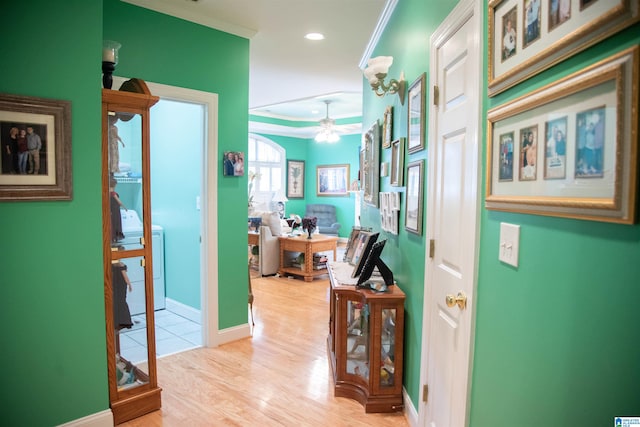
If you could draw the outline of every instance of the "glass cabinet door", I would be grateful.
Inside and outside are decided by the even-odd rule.
[[[394,386],[395,380],[395,361],[396,357],[395,348],[396,326],[396,309],[388,308],[384,308],[381,310],[382,316],[382,320],[380,340],[381,357],[380,364],[380,387],[390,387]]]
[[[360,377],[366,382],[368,382],[369,376],[369,339],[370,327],[369,323],[370,317],[369,305],[361,302],[348,299],[346,302],[346,347],[346,373]]]
[[[132,316],[127,299],[134,289],[142,293],[143,300],[145,295],[144,264],[142,257],[124,258],[112,261],[113,314],[114,324],[114,334],[117,389],[121,391],[149,383],[148,364],[148,337],[146,325],[146,310],[143,306],[142,312]]]

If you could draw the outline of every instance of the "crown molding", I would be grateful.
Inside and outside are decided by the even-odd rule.
[[[381,14],[377,24],[363,54],[358,67],[363,71],[366,66],[367,62],[370,58],[379,40],[387,25],[389,20],[399,1],[400,0],[388,0]]]

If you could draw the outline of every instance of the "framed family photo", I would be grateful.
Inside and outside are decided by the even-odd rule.
[[[5,94],[0,94],[0,139],[1,143],[0,200],[10,201],[29,200],[72,200],[71,139],[71,101],[66,101]]]
[[[287,193],[286,195],[288,199],[304,198],[304,189],[305,167],[305,161],[301,160],[287,160]]]
[[[327,165],[317,166],[317,196],[348,196],[349,187],[350,165],[348,164],[341,164],[339,165]]]
[[[425,93],[426,77],[426,73],[422,73],[410,86],[408,92],[408,128],[407,151],[411,154],[419,151],[425,148],[425,103],[426,97]]]
[[[244,175],[245,168],[244,163],[244,152],[226,151],[225,150],[223,158],[223,176],[233,176],[238,177]]]
[[[493,96],[571,56],[638,21],[639,17],[640,0],[490,0],[488,7],[488,62],[489,68],[488,95]]]
[[[486,209],[622,223],[634,223],[636,216],[638,144],[638,70],[640,66],[639,46],[635,46],[567,77],[493,109],[488,112],[488,139]]]

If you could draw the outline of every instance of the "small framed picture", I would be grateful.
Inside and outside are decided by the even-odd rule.
[[[393,186],[403,186],[404,153],[405,138],[403,137],[393,141],[391,145],[391,169],[390,184]]]
[[[349,186],[348,188],[350,164],[341,164],[339,165],[323,165],[317,167],[317,196],[348,196]]]
[[[409,163],[407,169],[406,182],[407,180],[405,203],[405,229],[409,232],[422,235],[423,194],[423,178],[424,160],[419,160]]]
[[[244,152],[239,152],[225,151],[223,159],[223,175],[226,176],[236,176],[236,177],[244,175]]]
[[[415,153],[425,148],[425,118],[424,114],[425,98],[426,73],[422,73],[411,85],[408,92],[408,132],[407,151],[410,153]]]
[[[392,139],[392,130],[393,106],[387,106],[384,115],[383,127],[382,138],[382,148],[390,148]]]
[[[293,199],[300,198],[304,198],[305,167],[305,161],[301,160],[287,160],[287,198]]]

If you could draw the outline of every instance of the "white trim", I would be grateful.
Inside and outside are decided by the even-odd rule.
[[[202,315],[201,310],[192,307],[177,301],[170,298],[165,299],[166,307],[165,305],[166,310],[170,311],[193,322],[200,324],[202,320]]]
[[[206,143],[203,149],[203,182],[202,189],[206,203],[202,204],[201,217],[202,242],[201,247],[201,321],[204,347],[216,347],[218,343],[218,210],[217,188],[218,172],[218,94],[145,81],[151,93],[162,98],[182,102],[191,102],[205,106]],[[126,78],[114,77],[114,87],[118,87]]]
[[[318,132],[319,128],[317,125],[300,127],[294,127],[253,121],[249,121],[249,133],[266,134],[302,138],[314,138]],[[350,124],[340,125],[333,126],[334,128],[339,135],[361,134],[362,130],[362,122]]]
[[[403,392],[404,410],[404,414],[406,418],[409,425],[410,426],[414,427],[418,426],[418,422],[419,418],[418,413],[405,388],[403,386]]]
[[[437,74],[438,61],[433,56],[437,54],[438,46],[448,38],[450,34],[458,30],[470,19],[475,20],[474,51],[479,52],[483,43],[483,4],[482,0],[461,0],[430,37],[430,74],[434,79]],[[482,182],[481,174],[483,169],[481,147],[482,135],[481,122],[482,98],[483,94],[482,83],[478,74],[469,76],[468,84],[474,86],[477,92],[477,111],[475,135],[478,152],[476,169],[477,175],[475,222],[475,235],[471,241],[474,245],[474,253],[472,277],[474,290],[473,295],[477,293],[478,249],[480,226],[480,194]],[[422,335],[419,394],[418,426],[425,426],[427,417],[426,410],[426,405],[423,401],[422,386],[427,383],[428,369],[427,363],[430,339],[429,334],[430,318],[429,303],[431,299],[431,286],[424,291],[423,304]],[[426,241],[428,241],[432,232],[435,206],[430,201],[435,191],[434,187],[436,183],[434,162],[435,150],[429,149],[428,158],[428,173],[427,216],[430,220],[427,226]],[[469,424],[475,333],[475,305],[471,304],[467,309],[474,310],[471,320],[469,341],[469,359],[467,383],[465,425]],[[436,139],[437,126],[435,121],[437,117],[433,103],[427,99],[427,103],[430,107],[429,116],[429,133],[428,140],[432,141]],[[425,265],[424,284],[432,281],[433,270],[428,252],[425,256]],[[482,54],[476,54],[477,69],[481,71],[483,58]],[[429,97],[433,96],[430,90]],[[435,84],[434,80],[431,85]]]
[[[114,423],[113,415],[111,410],[109,409],[96,413],[68,422],[64,424],[60,424],[59,427],[113,427]]]
[[[387,0],[383,10],[379,18],[376,26],[365,49],[365,51],[359,63],[359,67],[362,71],[366,66],[367,62],[370,58],[380,38],[384,31],[393,12],[399,1],[400,0]]]
[[[231,342],[246,338],[251,337],[251,328],[248,323],[246,324],[240,325],[225,329],[219,331],[216,338],[217,345],[222,345]]]

